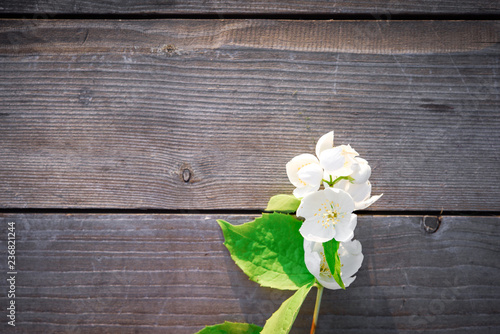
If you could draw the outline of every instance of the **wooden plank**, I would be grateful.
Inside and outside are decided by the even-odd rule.
[[[66,1],[59,1],[43,2],[32,0],[20,0],[16,1],[4,1],[0,9],[0,13],[8,14],[12,13],[23,14],[27,17],[50,18],[57,14],[111,14],[115,15],[124,14],[208,14],[217,15],[222,19],[224,15],[245,14],[259,15],[266,14],[318,14],[322,15],[335,14],[369,14],[376,18],[389,18],[395,14],[500,14],[500,6],[498,1],[492,0],[408,0],[404,1],[386,0],[338,0],[334,2],[325,0],[303,1],[294,0],[282,1],[272,0],[268,1],[258,0],[239,1],[235,0],[220,1],[212,0],[187,0],[181,1],[161,0],[146,0],[142,1],[134,0],[107,0],[101,1],[91,0],[82,2]]]
[[[248,216],[167,215],[2,214],[0,220],[0,250],[2,258],[6,259],[7,222],[16,222],[16,289],[16,333],[55,332],[78,333],[193,333],[205,325],[228,321],[252,322],[261,325],[291,293],[263,288],[252,282],[237,268],[223,245],[222,235],[215,219],[222,218],[237,224],[253,219]],[[318,333],[411,333],[419,331],[438,333],[497,333],[500,329],[500,286],[498,278],[500,271],[500,217],[443,217],[441,225],[435,233],[425,233],[420,216],[364,216],[360,217],[355,237],[362,242],[365,259],[354,283],[345,291],[326,291],[323,297]],[[292,333],[306,333],[311,323],[315,293],[310,293],[297,320]],[[0,305],[7,305],[6,280],[1,278]],[[2,278],[7,274],[6,261],[0,261]],[[2,333],[8,333],[7,326],[2,323]]]
[[[2,54],[42,54],[40,55],[95,53],[136,55],[141,54],[169,56],[178,60],[195,56],[201,57],[210,50],[238,51],[242,52],[253,49],[293,51],[367,54],[406,55],[481,51],[495,46],[499,39],[500,21],[330,21],[264,20],[147,20],[143,21],[123,20],[52,20],[48,21],[20,20],[0,20],[0,50]]]
[[[286,177],[285,163],[297,154],[314,152],[314,141],[328,131],[335,130],[337,144],[350,144],[372,164],[373,193],[384,193],[384,198],[370,208],[380,210],[500,210],[498,154],[500,147],[498,22],[334,22],[234,20],[86,21],[39,21],[29,24],[21,20],[0,20],[0,114],[0,206],[6,208],[147,208],[170,209],[263,209],[271,195],[293,191]]]

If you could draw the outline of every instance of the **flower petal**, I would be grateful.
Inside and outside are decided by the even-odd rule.
[[[350,240],[353,238],[354,234],[353,230],[349,228],[347,224],[338,224],[334,227],[336,232],[334,237],[336,241],[343,242]]]
[[[308,240],[322,243],[330,240],[335,237],[335,230],[332,225],[326,226],[328,225],[323,225],[323,220],[320,218],[315,217],[306,219],[299,230],[299,231],[304,238]]]
[[[357,223],[357,215],[355,214],[351,214],[351,216],[349,224],[349,228],[353,230],[354,231],[355,227],[356,229]]]
[[[294,189],[293,194],[296,198],[300,199],[308,195],[309,194],[316,192],[319,188],[319,186],[315,187],[309,186],[304,186],[306,187],[302,187]]]
[[[322,136],[318,141],[316,145],[316,149],[315,152],[317,157],[321,156],[320,155],[324,150],[333,148],[334,144],[334,131],[332,131]]]
[[[303,198],[296,213],[297,216],[302,217],[306,219],[314,217],[317,212],[320,205],[327,200],[324,191],[319,191],[309,194]]]
[[[319,157],[320,159],[320,165],[326,170],[330,171],[334,171],[343,167],[345,162],[345,157],[341,154],[343,149],[340,146],[333,148],[322,151]]]
[[[349,193],[355,202],[359,202],[367,200],[370,196],[372,187],[371,186],[371,182],[367,181],[365,183],[361,184],[352,183],[348,184],[346,191],[347,192]]]
[[[360,249],[357,254],[353,254],[348,252],[344,243],[341,243],[340,248],[339,246],[340,260],[342,265],[341,270],[341,274],[342,278],[349,277],[353,275],[358,271],[361,266],[364,257]],[[361,249],[361,245],[358,240],[354,240],[347,243],[352,243],[355,245],[348,245],[347,248],[357,248]]]
[[[349,144],[347,145],[340,145],[340,146],[342,149],[342,154],[347,158],[353,158],[359,155],[357,151],[355,151]]]
[[[310,154],[302,154],[295,157],[286,164],[286,169],[287,175],[290,181],[295,187],[299,187],[307,185],[304,181],[300,180],[298,173],[300,169],[308,165],[313,164],[319,164],[318,159],[314,155]]]
[[[354,234],[354,230],[357,224],[357,217],[354,213],[349,216],[350,217],[349,221],[341,223],[336,224],[335,227],[335,240],[339,242],[347,242],[351,240],[353,238]]]
[[[315,276],[319,276],[321,260],[319,252],[314,249],[317,244],[318,246],[318,243],[304,239],[304,246],[305,262],[307,269],[308,267],[309,272]]]
[[[356,205],[355,210],[361,210],[366,208],[370,206],[380,198],[384,194],[373,196],[366,200],[361,202],[356,202]]]
[[[364,183],[368,180],[371,175],[371,168],[366,160],[359,157],[355,157],[354,162],[351,167],[353,171],[353,172],[350,176],[354,179],[354,183]]]
[[[356,240],[352,241],[342,243],[342,247],[340,249],[341,252],[345,252],[344,255],[348,253],[348,254],[357,255],[361,253],[362,253],[362,247],[360,242]]]
[[[299,169],[297,173],[299,180],[301,180],[308,185],[315,187],[319,187],[321,183],[323,176],[323,170],[320,165],[315,163],[311,163]]]
[[[321,276],[318,280],[318,282],[326,288],[334,290],[341,289],[341,288],[335,280],[332,281],[328,280],[328,281],[323,279]],[[354,277],[345,277],[347,278],[342,277],[342,280],[346,288],[355,280],[356,276],[352,276]]]

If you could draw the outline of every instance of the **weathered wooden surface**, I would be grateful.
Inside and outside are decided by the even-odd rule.
[[[142,208],[179,209],[263,209],[271,195],[292,192],[283,167],[294,155],[314,152],[314,139],[331,130],[335,130],[337,144],[349,143],[372,164],[373,192],[386,195],[370,209],[387,210],[443,210],[500,211],[499,163],[500,125],[498,22],[368,22],[223,20],[97,21],[44,21],[4,20],[0,22],[0,116],[0,206],[4,208]]]
[[[9,331],[2,323],[2,333],[193,333],[205,325],[229,321],[251,322],[263,325],[265,321],[291,293],[262,288],[247,279],[231,259],[223,244],[223,237],[215,218],[223,218],[238,224],[254,218],[245,216],[165,215],[3,214],[0,218],[0,250],[2,258],[6,258],[6,225],[13,220],[16,224],[17,270],[16,304],[18,308],[17,329]],[[421,216],[360,216],[356,236],[362,243],[365,260],[355,282],[345,291],[325,291],[317,333],[410,333],[422,330],[435,333],[497,333],[500,329],[500,248],[498,242],[500,235],[500,217],[444,217],[438,230],[432,234],[424,232]],[[305,333],[309,329],[314,306],[315,293],[310,293],[297,320],[292,333]],[[6,306],[6,280],[1,278],[0,306]],[[0,262],[0,273],[7,272],[5,260]]]
[[[370,14],[377,18],[381,14],[385,18],[395,14],[491,14],[500,13],[500,6],[497,0],[407,0],[403,1],[397,0],[342,0],[330,1],[324,0],[306,1],[290,0],[284,1],[270,0],[272,1],[254,0],[241,1],[237,0],[220,1],[214,0],[185,0],[181,1],[165,0],[125,0],[121,1],[115,0],[66,1],[4,0],[0,3],[0,13],[7,13],[24,14],[29,18],[33,17],[43,18],[58,14],[218,14],[221,18],[223,15],[242,14],[260,15],[265,14],[348,14]]]
[[[426,55],[470,52],[488,50],[491,54],[500,39],[500,21],[330,21],[286,20],[147,20],[143,21],[127,20],[12,20],[0,20],[0,54],[15,55],[96,54],[120,54],[124,56],[143,54],[169,57],[177,63],[183,59],[196,57],[214,62],[231,57],[235,61],[249,60],[238,55],[245,51],[278,51],[329,52],[331,60],[337,53],[390,55],[401,54],[413,58],[417,53]],[[285,55],[277,54],[277,60],[284,56],[291,64],[297,55],[289,52]],[[302,58],[314,60],[313,54],[301,54]],[[220,51],[215,56],[207,52],[215,50]],[[425,58],[420,60],[423,66],[429,60]],[[477,53],[470,53],[468,57],[474,57]],[[281,66],[275,70],[287,69]],[[393,64],[397,59],[390,58]]]

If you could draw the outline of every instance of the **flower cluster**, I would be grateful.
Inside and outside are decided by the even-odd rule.
[[[340,243],[338,254],[342,266],[341,273],[342,280],[346,287],[355,279],[354,275],[360,267],[363,259],[361,244],[357,241],[353,241],[354,232],[357,222],[357,217],[352,211],[365,209],[379,199],[383,195],[371,196],[371,185],[368,179],[371,174],[371,169],[367,161],[359,157],[358,153],[349,145],[334,146],[334,135],[333,131],[321,136],[316,146],[316,156],[309,154],[300,154],[287,163],[286,169],[289,180],[296,188],[293,193],[301,202],[296,212],[297,216],[306,219],[299,231],[304,238],[305,261],[307,268],[316,278],[322,286],[332,289],[340,289],[339,284],[335,281],[325,258],[323,243],[334,239]],[[320,189],[322,184],[324,188]]]
[[[226,323],[206,327],[197,334],[203,334],[223,332],[254,334],[263,333],[281,333],[285,334],[289,332],[304,300],[313,287],[318,288],[311,331],[314,334],[317,324],[321,299],[324,288],[335,289],[345,288],[353,282],[363,260],[362,248],[359,241],[353,239],[358,217],[352,212],[356,210],[367,208],[383,195],[371,196],[371,185],[369,180],[371,169],[367,161],[359,157],[357,152],[349,145],[334,146],[334,136],[333,131],[321,137],[316,146],[316,155],[302,154],[289,161],[286,166],[287,174],[291,182],[296,188],[292,194],[279,194],[271,197],[263,215],[250,222],[234,225],[223,220],[217,220],[224,236],[224,243],[236,264],[254,281],[264,287],[295,291],[266,322],[263,328],[253,324]]]

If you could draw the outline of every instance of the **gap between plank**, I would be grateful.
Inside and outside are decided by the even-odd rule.
[[[394,14],[381,12],[383,13],[353,13],[331,14],[311,13],[283,14],[258,13],[246,14],[228,13],[230,14],[218,13],[180,14],[176,13],[168,14],[158,14],[154,13],[148,14],[79,14],[61,13],[57,14],[49,13],[0,13],[0,19],[57,19],[80,20],[148,20],[171,19],[194,19],[198,20],[217,19],[241,19],[284,20],[335,20],[339,21],[346,20],[404,20],[408,21],[417,20],[438,20],[445,21],[466,20],[470,21],[479,20],[500,20],[500,14],[413,14]]]

